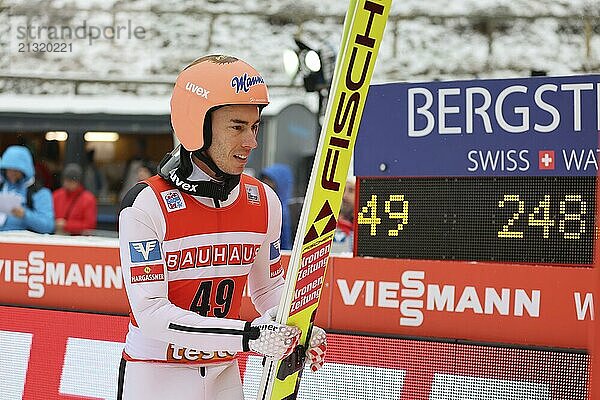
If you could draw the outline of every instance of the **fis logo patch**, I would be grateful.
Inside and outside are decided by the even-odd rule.
[[[130,256],[132,263],[155,261],[161,260],[161,255],[160,246],[157,240],[147,240],[149,241],[129,242]]]
[[[183,209],[187,208],[186,207],[184,200],[179,191],[173,188],[172,190],[161,192],[161,195],[165,204],[167,211],[171,212]]]
[[[131,283],[134,284],[135,283],[152,282],[164,280],[164,264],[158,264],[156,265],[151,265],[131,267]]]
[[[246,193],[248,202],[251,204],[260,204],[260,197],[258,187],[253,185],[247,184],[245,184]]]
[[[280,258],[280,241],[279,239],[274,242],[270,242],[270,258],[269,256],[270,261],[273,261]]]

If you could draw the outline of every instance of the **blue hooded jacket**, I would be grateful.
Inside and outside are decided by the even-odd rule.
[[[27,188],[35,183],[35,171],[32,156],[29,150],[23,146],[9,146],[1,157],[0,166],[1,183],[2,187],[1,192],[13,192],[22,196],[22,206],[25,211],[24,218],[18,218],[8,213],[6,220],[2,226],[0,226],[0,231],[15,230],[29,230],[40,233],[52,233],[54,230],[54,216],[53,203],[51,191],[47,188],[41,188],[32,194],[32,208],[27,207]],[[21,171],[24,177],[15,183],[11,183],[6,176],[6,169],[12,169]]]
[[[275,191],[279,198],[282,204],[282,223],[280,243],[281,249],[288,250],[292,248],[293,242],[291,228],[291,218],[288,203],[292,196],[293,184],[293,174],[290,167],[284,164],[274,164],[261,171],[261,177],[267,177],[275,183]]]

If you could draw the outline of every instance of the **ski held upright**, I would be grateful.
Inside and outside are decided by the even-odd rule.
[[[304,350],[309,339],[318,305],[347,176],[362,115],[375,63],[391,6],[392,0],[351,0],[345,19],[342,38],[322,129],[288,268],[284,293],[278,309],[277,322],[298,327],[302,330],[301,344],[297,350],[285,359],[277,362],[266,358],[257,400],[292,400],[297,398],[304,359]]]

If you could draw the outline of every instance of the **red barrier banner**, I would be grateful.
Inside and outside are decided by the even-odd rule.
[[[128,311],[128,304],[123,286],[118,247],[108,247],[36,243],[16,243],[0,241],[0,280],[2,287],[0,291],[0,304],[7,304],[71,310],[86,311],[126,315]]]
[[[333,334],[328,334],[328,351],[324,367],[316,373],[305,370],[298,398],[307,399],[406,400],[495,399],[530,400],[535,399],[584,400],[587,392],[588,358],[585,354],[434,342]],[[126,317],[8,307],[0,307],[0,351],[5,362],[0,364],[0,398],[32,400],[83,400],[116,398],[119,363],[128,322]],[[239,356],[240,373],[244,384],[245,399],[255,399],[262,369],[262,358],[249,352]]]
[[[331,278],[335,287],[331,301],[331,326],[341,330],[440,338],[463,339],[485,342],[586,349],[588,327],[593,315],[593,298],[591,289],[592,269],[551,267],[505,264],[438,261],[375,259],[353,258],[349,259],[337,258],[335,262]]]
[[[102,241],[100,246],[93,245],[89,238],[79,243],[77,238],[63,238],[51,237],[50,244],[42,243],[39,236],[34,236],[35,240],[27,241],[20,237],[20,243],[8,237],[0,237],[0,304],[66,310],[94,312],[118,315],[128,315],[129,308],[123,284],[117,241]],[[242,304],[241,315],[243,319],[250,320],[259,315],[245,292]],[[329,307],[326,303],[316,315],[317,325],[327,327]],[[282,254],[282,265],[286,270],[290,255]],[[324,296],[329,297],[330,284],[323,286]]]
[[[593,270],[586,268],[444,261],[400,260],[369,258],[350,258],[331,256],[315,324],[326,329],[383,334],[459,339],[500,343],[585,349],[587,345],[588,326],[594,313],[592,289]],[[125,315],[130,311],[123,286],[118,250],[116,241],[94,245],[93,239],[57,238],[35,237],[36,241],[10,241],[3,234],[0,238],[0,304]],[[245,296],[242,302],[242,319],[252,320],[257,314],[249,298]],[[283,255],[283,263],[286,267],[289,256]]]
[[[0,345],[2,352],[11,363],[0,368],[10,368],[11,374],[0,374],[5,378],[0,389],[0,398],[7,399],[42,400],[47,399],[73,400],[80,399],[116,398],[116,385],[118,374],[118,363],[123,346],[124,339],[129,319],[125,317],[30,309],[14,307],[0,307]],[[108,390],[113,393],[112,397],[99,395]],[[98,380],[90,378],[97,374]]]

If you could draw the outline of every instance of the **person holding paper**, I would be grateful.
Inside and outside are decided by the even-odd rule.
[[[0,165],[0,231],[17,230],[28,230],[40,233],[52,233],[54,229],[54,215],[52,195],[49,189],[36,185],[33,159],[31,153],[26,147],[16,145],[7,147],[1,158]]]

